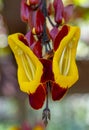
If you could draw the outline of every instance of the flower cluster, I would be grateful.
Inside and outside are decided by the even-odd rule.
[[[20,87],[21,91],[28,93],[30,105],[35,109],[40,109],[43,105],[46,97],[48,93],[48,89],[51,92],[53,101],[54,100],[60,100],[71,86],[78,80],[78,71],[75,59],[76,55],[76,50],[78,42],[80,35],[80,31],[79,27],[75,26],[71,26],[67,24],[68,21],[71,15],[72,15],[73,7],[72,5],[67,5],[69,6],[64,7],[63,2],[60,0],[55,0],[51,3],[45,0],[22,0],[21,3],[21,19],[28,24],[28,31],[26,35],[24,35],[21,33],[16,33],[9,36],[8,39],[9,45],[15,57],[18,67],[18,80]],[[48,26],[50,23],[51,27]],[[51,19],[52,16],[52,21]]]

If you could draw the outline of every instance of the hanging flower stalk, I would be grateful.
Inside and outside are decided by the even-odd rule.
[[[67,23],[69,19],[72,14],[73,9],[73,5],[69,5],[65,7],[64,6],[61,0],[54,0],[53,3],[49,3],[45,0],[22,0],[21,3],[21,19],[28,24],[29,29],[26,35],[24,35],[20,33],[13,34],[8,37],[8,39],[9,45],[15,57],[18,67],[18,80],[20,87],[21,91],[22,91],[28,94],[29,98],[29,102],[31,106],[35,109],[40,109],[43,105],[46,97],[46,106],[44,110],[43,109],[43,114],[42,118],[43,118],[45,124],[47,124],[49,119],[50,119],[50,110],[48,104],[48,98],[49,92],[50,92],[54,101],[59,100],[63,97],[68,90],[78,79],[79,78],[78,71],[75,59],[76,57],[76,51],[78,42],[80,35],[80,31],[79,27],[75,26],[71,26],[67,24]],[[52,7],[54,10],[54,21],[50,19],[53,12]],[[51,26],[51,28],[49,28],[48,23],[48,21]]]

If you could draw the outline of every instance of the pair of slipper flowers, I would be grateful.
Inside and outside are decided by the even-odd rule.
[[[45,99],[47,95],[47,86],[49,86],[53,101],[59,100],[63,97],[68,90],[78,79],[79,78],[78,71],[76,63],[76,54],[77,46],[80,35],[80,31],[79,27],[75,26],[71,26],[67,24],[57,27],[58,26],[53,27],[50,31],[47,27],[47,32],[50,39],[50,41],[47,45],[47,43],[43,44],[42,41],[41,36],[37,34],[39,31],[39,25],[44,25],[44,21],[42,17],[41,12],[38,8],[38,12],[34,11],[32,12],[31,7],[33,8],[34,7],[30,5],[28,1],[24,4],[25,0],[22,0],[22,16],[27,16],[23,19],[27,20],[28,15],[26,15],[27,12],[33,13],[30,17],[30,21],[31,27],[30,31],[28,31],[26,35],[25,35],[21,33],[16,33],[8,36],[8,42],[11,49],[15,57],[17,65],[18,65],[18,73],[17,71],[19,86],[20,86],[20,90],[28,94],[29,98],[30,105],[35,109],[39,109],[43,106]],[[57,15],[57,7],[58,5],[57,1],[59,0],[54,0],[54,8]],[[36,21],[32,22],[32,21],[34,17]],[[37,32],[36,28],[37,26],[38,28],[38,32]],[[36,2],[39,2],[39,0],[35,0]],[[31,1],[35,2],[33,0],[29,0]],[[59,16],[55,17],[57,19],[58,17]],[[37,7],[37,3],[35,3]],[[36,14],[37,14],[37,17],[36,18]]]

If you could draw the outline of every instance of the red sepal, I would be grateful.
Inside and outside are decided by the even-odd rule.
[[[61,87],[57,84],[55,83],[56,82],[52,83],[52,91],[51,89],[52,93],[52,98],[55,102],[55,100],[59,100],[64,96],[67,91],[67,89]]]
[[[54,49],[56,51],[58,47],[59,46],[61,41],[63,38],[64,37],[68,34],[68,29],[67,25],[64,25],[60,31],[59,29],[59,32],[56,36],[53,43]]]
[[[28,22],[30,9],[27,5],[25,1],[26,0],[22,0],[21,3],[21,17],[22,21],[27,22]]]
[[[43,105],[45,100],[46,95],[46,91],[44,86],[43,85],[39,85],[35,93],[29,95],[29,102],[32,107],[32,108],[37,109],[38,109],[42,108]]]
[[[54,0],[53,4],[55,13],[55,22],[59,24],[63,23],[62,22],[64,10],[64,8],[62,0]]]
[[[29,13],[29,21],[28,22],[31,29],[31,31],[34,27],[35,29],[36,34],[41,34],[43,31],[43,27],[45,20],[45,18],[43,14],[39,8],[37,11],[33,11]]]

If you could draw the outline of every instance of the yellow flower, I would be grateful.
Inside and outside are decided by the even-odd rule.
[[[78,79],[79,78],[78,71],[75,59],[76,59],[76,54],[77,46],[80,35],[80,29],[78,27],[68,26],[68,33],[61,41],[59,46],[54,54],[53,63],[53,70],[55,82],[61,86],[63,88],[70,88]]]
[[[77,81],[79,77],[76,62],[76,54],[77,46],[80,35],[80,30],[79,28],[75,26],[75,27],[67,25],[63,25],[60,30],[54,29],[51,34],[52,34],[53,42],[53,51],[50,52],[54,53],[51,55],[54,56],[50,59],[39,58],[38,51],[42,52],[41,42],[35,42],[35,41],[30,33],[27,33],[29,34],[24,36],[24,35],[20,33],[13,34],[8,37],[8,40],[10,47],[14,54],[18,67],[18,80],[20,87],[20,89],[24,92],[28,93],[29,97],[29,101],[32,107],[36,109],[37,109],[41,108],[44,103],[46,95],[47,87],[47,83],[49,82],[51,87],[52,99],[55,100],[60,100],[71,86]],[[34,51],[30,50],[33,49]],[[29,42],[30,40],[30,44]],[[40,47],[39,45],[40,43]],[[38,58],[37,56],[38,54]]]
[[[18,81],[20,85],[20,89],[24,92],[29,93],[27,94],[32,93],[34,93],[39,85],[40,84],[40,80],[43,72],[43,67],[39,60],[32,51],[29,47],[24,44],[23,43],[23,42],[19,40],[19,36],[23,36],[23,34],[19,33],[15,33],[17,34],[13,34],[8,37],[8,40],[10,47],[14,54],[16,61],[18,65]]]

